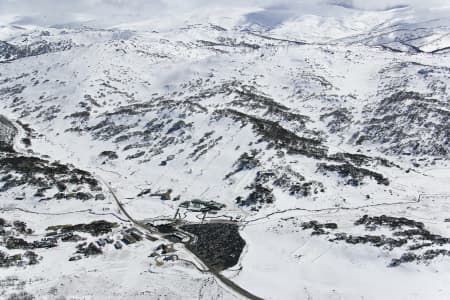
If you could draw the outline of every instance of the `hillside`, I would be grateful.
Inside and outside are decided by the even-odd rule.
[[[228,21],[195,18],[180,25],[145,21],[121,23],[113,26],[69,25],[6,25],[0,28],[0,266],[0,298],[22,293],[41,299],[85,298],[107,299],[449,299],[450,295],[450,160],[450,23],[436,11],[436,18],[411,17],[411,7],[396,7],[386,10],[359,10],[334,3],[335,15],[291,15],[288,8],[268,8],[262,11],[232,10]]]

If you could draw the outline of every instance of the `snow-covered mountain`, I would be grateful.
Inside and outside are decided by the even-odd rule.
[[[262,299],[446,299],[450,298],[450,155],[450,24],[445,6],[426,13],[415,6],[365,7],[358,2],[328,1],[316,6],[305,4],[244,7],[209,8],[175,18],[171,15],[100,27],[92,21],[57,25],[29,24],[22,20],[0,26],[0,297],[7,299]]]

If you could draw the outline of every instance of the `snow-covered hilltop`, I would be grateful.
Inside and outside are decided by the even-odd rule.
[[[63,25],[45,24],[38,17],[5,23],[0,29],[0,297],[7,299],[273,299],[450,299],[450,61],[450,23],[446,17],[450,11],[443,5],[434,7],[394,5],[368,6],[359,1],[306,1],[301,4],[266,5],[252,0],[246,5],[201,6],[187,13],[162,11],[161,15],[117,22],[76,21]]]

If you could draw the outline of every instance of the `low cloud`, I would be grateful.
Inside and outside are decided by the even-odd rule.
[[[449,3],[445,0],[429,0],[425,1],[421,0],[330,0],[330,3],[350,8],[365,10],[374,10],[378,11],[382,10],[386,10],[405,7],[409,7],[417,9],[423,9],[430,8],[438,6],[442,6]]]
[[[249,18],[275,26],[286,19],[294,15],[309,14],[329,14],[333,12],[332,7],[327,11],[323,6],[329,4],[349,9],[364,10],[384,10],[392,8],[406,6],[416,9],[427,9],[438,6],[448,5],[448,0],[429,0],[425,1],[413,0],[305,0],[299,1],[263,0],[173,0],[47,0],[0,0],[0,23],[10,23],[12,19],[15,23],[24,24],[50,25],[77,22],[93,22],[105,26],[146,19],[160,18],[168,15],[172,16],[194,13],[198,10],[205,10],[210,9],[221,10],[226,14],[228,8],[250,8],[254,10],[254,14]]]

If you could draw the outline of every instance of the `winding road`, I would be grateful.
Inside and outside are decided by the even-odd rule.
[[[218,271],[207,267],[205,263],[201,259],[184,247],[184,251],[189,257],[190,255],[191,260],[182,260],[189,263],[190,263],[196,267],[200,272],[204,273],[208,273],[212,274],[215,278],[219,282],[235,293],[242,297],[253,300],[263,300],[263,299],[253,294],[247,290],[241,287],[223,275]],[[129,213],[124,207],[117,196],[110,184],[103,179],[97,175],[97,177],[106,187],[113,198],[121,213],[128,218],[129,221],[155,238],[165,241],[164,237],[160,233],[153,231],[145,224],[133,218]],[[202,268],[198,267],[199,262]],[[190,223],[193,224],[198,224],[196,223]]]
[[[191,264],[198,270],[203,273],[207,273],[212,274],[217,281],[226,289],[236,294],[240,298],[244,298],[254,300],[262,300],[262,299],[243,288],[221,274],[220,272],[210,268],[197,256],[184,247],[183,250],[189,259],[182,259],[180,260]],[[3,149],[7,151],[11,151],[19,154],[29,156],[29,154],[25,153],[22,149],[19,142],[20,136],[23,132],[22,128],[17,123],[12,121],[4,116],[0,114],[0,150]],[[114,191],[110,184],[99,175],[94,172],[90,172],[105,186],[117,205],[119,212],[126,217],[126,220],[112,213],[108,213],[123,221],[128,221],[145,232],[146,234],[155,239],[168,242],[161,233],[153,230],[146,224],[135,219],[125,208]],[[38,212],[20,208],[14,207],[12,208],[0,208],[0,211],[8,211],[19,210],[23,212],[35,214],[60,215],[76,213],[88,213],[102,215],[94,212],[90,209],[58,213],[50,213]]]
[[[0,208],[0,211],[18,210],[29,213],[40,214],[58,215],[76,213],[87,213],[99,215],[104,215],[109,214],[125,222],[130,222],[142,230],[149,236],[156,240],[160,240],[164,242],[170,242],[161,233],[147,225],[145,222],[135,219],[126,209],[115,192],[113,187],[97,173],[90,171],[106,188],[113,199],[120,213],[124,218],[112,213],[96,213],[90,209],[80,210],[71,212],[53,213],[42,213],[19,208]],[[263,216],[248,220],[242,220],[238,222],[232,221],[234,217],[223,215],[218,217],[223,218],[230,219],[228,220],[213,218],[207,218],[207,222],[213,223],[218,222],[226,223],[231,222],[240,225],[244,227],[249,224],[264,220],[273,216],[295,211],[305,211],[314,213],[326,211],[357,210],[372,207],[378,207],[398,205],[405,205],[420,202],[422,197],[427,196],[427,194],[421,194],[414,200],[391,203],[382,203],[353,207],[334,207],[318,209],[293,208],[284,210],[276,211]],[[185,247],[180,250],[188,257],[180,260],[193,265],[198,270],[203,273],[207,273],[213,275],[216,281],[226,289],[232,292],[240,298],[244,298],[254,300],[261,300],[262,298],[255,295],[240,286],[213,268],[209,268],[205,262]],[[1,115],[0,116],[0,144],[10,147],[16,152],[22,155],[29,155],[21,149],[19,141],[23,130],[14,122]],[[186,222],[186,224],[198,224],[201,222]],[[100,169],[103,173],[108,171]]]

